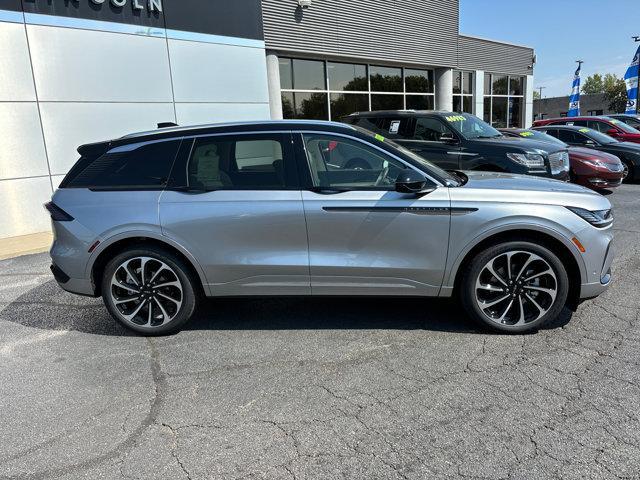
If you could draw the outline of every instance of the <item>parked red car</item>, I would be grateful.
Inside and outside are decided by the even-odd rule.
[[[617,187],[624,181],[624,166],[617,156],[588,148],[569,146],[556,138],[541,131],[512,128],[498,129],[503,135],[508,136],[529,138],[552,143],[569,148],[570,168],[571,181],[589,188],[597,190]]]
[[[583,117],[568,117],[539,120],[535,121],[533,125],[535,127],[551,125],[571,125],[588,128],[598,131],[618,140],[636,143],[640,143],[640,131],[619,120],[605,116],[587,116]]]

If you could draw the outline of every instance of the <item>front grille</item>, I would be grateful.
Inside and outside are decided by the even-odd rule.
[[[549,155],[549,161],[551,169],[551,173],[554,175],[558,174],[562,172],[568,172],[570,167],[569,164],[569,156],[568,152],[557,152]]]

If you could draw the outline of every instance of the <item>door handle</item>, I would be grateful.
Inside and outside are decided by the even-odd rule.
[[[346,192],[350,190],[344,189],[340,189],[328,187],[314,187],[308,190],[311,191],[311,192],[324,195],[333,195]]]

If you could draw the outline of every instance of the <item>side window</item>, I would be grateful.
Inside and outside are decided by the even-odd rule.
[[[604,122],[591,120],[593,121],[587,121],[587,126],[592,129],[606,134],[609,130],[614,129],[614,127]]]
[[[73,178],[69,179],[66,187],[71,188],[99,188],[155,190],[164,188],[169,178],[180,144],[182,140],[174,140],[134,145],[127,145],[113,149],[89,164]]]
[[[380,130],[382,130],[384,135],[390,138],[411,138],[413,132],[410,131],[410,123],[411,123],[409,118],[395,118],[387,117],[381,120]]]
[[[585,144],[588,140],[588,138],[581,134],[573,131],[563,130],[559,130],[559,139],[564,142],[569,144],[578,145]]]
[[[238,136],[232,137],[222,136],[197,139],[194,145],[187,167],[188,183],[190,187],[208,190],[234,189],[245,190],[275,190],[285,188],[286,184],[284,145],[283,137],[276,135],[261,135],[257,136]]]
[[[441,122],[437,118],[422,117],[417,119],[414,139],[428,141],[439,142],[441,137],[445,133],[453,133]]]
[[[543,130],[541,131],[547,134],[556,138],[559,138],[559,131],[556,129],[550,129],[546,130]]]
[[[358,141],[336,136],[317,134],[304,134],[304,141],[313,182],[315,187],[357,190],[392,190],[399,174],[407,167],[401,162],[388,156],[372,147]]]

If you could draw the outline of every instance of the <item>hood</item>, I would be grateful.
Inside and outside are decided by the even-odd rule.
[[[587,148],[581,147],[570,147],[569,151],[571,159],[578,160],[583,160],[596,159],[604,163],[613,164],[620,164],[620,159],[614,155],[605,152]]]
[[[551,153],[563,150],[561,147],[548,142],[540,141],[527,138],[519,137],[504,136],[500,137],[485,139],[471,139],[468,141],[478,144],[490,147],[502,147],[506,150],[512,149],[515,147],[523,150],[529,152],[540,150],[544,152]]]
[[[610,202],[604,197],[596,192],[578,185],[542,177],[504,173],[465,171],[468,181],[463,186],[450,189],[452,200],[463,200],[475,202],[522,203],[528,204],[574,206],[593,210],[600,210],[610,208]]]

